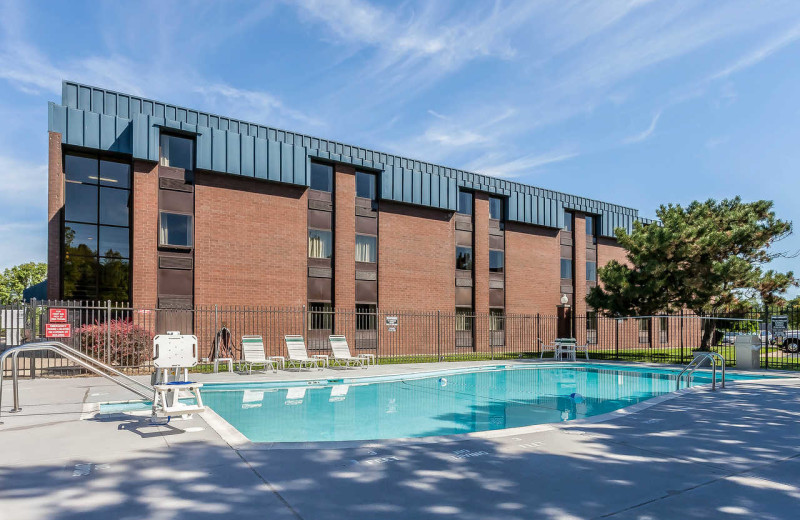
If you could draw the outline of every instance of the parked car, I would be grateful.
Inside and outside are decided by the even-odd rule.
[[[787,330],[785,334],[780,338],[773,338],[771,342],[786,352],[794,354],[800,353],[800,330]]]

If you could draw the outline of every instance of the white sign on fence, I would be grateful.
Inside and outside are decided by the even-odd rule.
[[[395,332],[397,329],[398,321],[398,317],[394,316],[387,316],[385,319],[385,323],[389,332]]]

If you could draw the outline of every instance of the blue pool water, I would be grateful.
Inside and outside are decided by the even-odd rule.
[[[253,442],[287,442],[364,440],[456,434],[558,422],[607,413],[675,390],[675,370],[613,366],[597,367],[576,364],[528,367],[514,366],[436,374],[425,377],[404,377],[343,380],[333,385],[326,381],[297,383],[293,386],[264,383],[206,385],[202,390],[203,402]],[[711,383],[711,374],[697,371],[692,385]],[[728,379],[754,378],[728,373]]]

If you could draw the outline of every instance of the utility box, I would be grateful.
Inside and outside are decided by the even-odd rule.
[[[760,369],[760,352],[762,344],[760,336],[754,335],[740,335],[736,337],[735,342],[736,368],[739,369],[751,370]]]

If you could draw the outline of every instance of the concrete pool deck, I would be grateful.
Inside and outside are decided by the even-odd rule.
[[[621,413],[597,423],[586,422],[539,431],[488,438],[462,436],[443,443],[383,443],[370,447],[258,450],[232,448],[202,417],[152,427],[145,416],[86,414],[92,403],[133,399],[133,395],[102,378],[20,380],[22,412],[9,415],[11,386],[5,384],[0,435],[0,517],[16,519],[169,519],[188,518],[395,519],[665,518],[796,518],[800,510],[800,379],[792,378],[728,383],[728,388],[714,392],[703,389],[684,392],[632,413]],[[404,373],[492,364],[488,361],[418,365],[383,365],[364,370],[331,370],[242,376],[234,374],[193,374],[192,378],[204,381],[264,381],[335,378]]]

